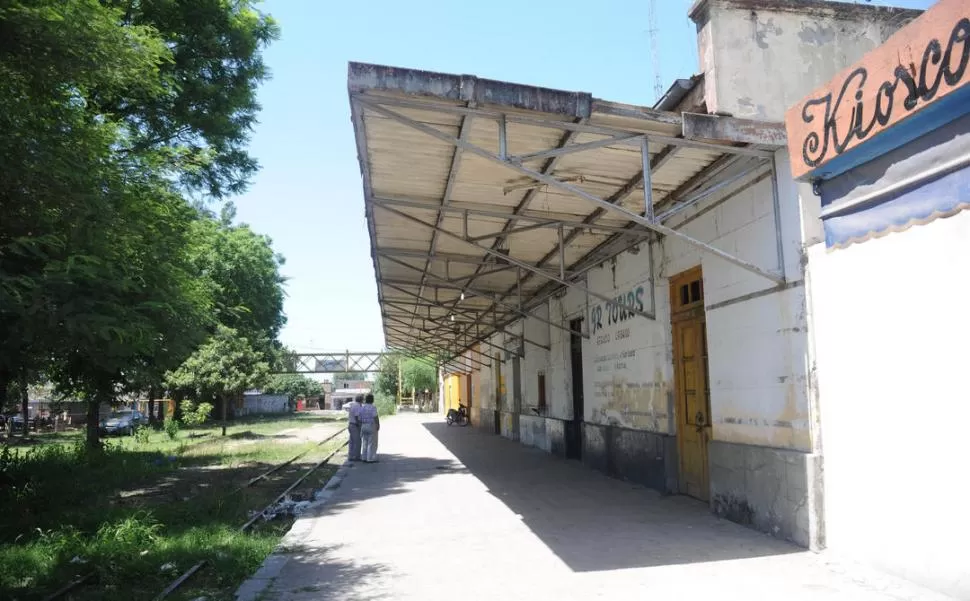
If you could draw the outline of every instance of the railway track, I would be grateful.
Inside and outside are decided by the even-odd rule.
[[[246,532],[252,528],[267,511],[282,500],[307,479],[311,475],[329,463],[335,455],[348,445],[350,441],[346,440],[318,462],[305,471],[284,490],[238,528],[242,532]],[[265,480],[271,475],[288,466],[318,448],[346,433],[345,429],[340,429],[312,447],[301,452],[287,460],[278,464],[254,477],[249,479],[245,484],[230,491],[227,496],[236,494]],[[206,565],[207,560],[201,560],[181,574],[152,600],[160,601],[166,598],[174,592]],[[69,582],[51,594],[45,597],[43,601],[55,601],[70,592],[94,580],[97,572],[90,572]]]

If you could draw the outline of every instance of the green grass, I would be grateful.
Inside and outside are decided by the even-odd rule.
[[[209,565],[189,581],[174,599],[205,595],[210,599],[230,599],[236,586],[256,569],[290,525],[284,520],[265,523],[244,535],[237,528],[248,519],[250,510],[266,505],[292,480],[344,440],[340,437],[320,448],[312,442],[299,442],[291,435],[323,422],[321,418],[289,416],[277,419],[254,418],[234,423],[223,438],[217,425],[181,431],[174,441],[162,431],[139,437],[111,438],[103,455],[88,456],[80,445],[81,434],[42,435],[31,448],[0,449],[0,598],[14,600],[41,599],[76,576],[95,572],[96,578],[73,594],[73,599],[151,599],[176,576],[201,559]],[[309,454],[251,488],[236,491],[250,478],[308,448]],[[331,472],[322,470],[312,475],[303,491],[322,486]]]

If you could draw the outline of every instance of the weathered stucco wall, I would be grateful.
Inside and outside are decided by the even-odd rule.
[[[810,365],[801,261],[802,211],[793,183],[779,181],[779,204],[784,270],[790,282],[785,289],[772,291],[773,283],[677,240],[665,240],[656,248],[658,321],[669,324],[669,278],[700,263],[703,271],[709,355],[713,440],[805,451],[813,449],[810,398]],[[765,179],[722,202],[717,197],[683,213],[672,226],[697,239],[767,269],[779,269],[770,179]],[[786,153],[778,152],[777,161],[780,173],[787,173]],[[668,347],[665,364],[672,363],[668,324],[664,329]]]
[[[495,410],[496,382],[495,356],[496,350],[491,346],[483,344],[482,349],[487,356],[483,355],[482,361],[485,365],[481,366],[478,373],[479,387],[479,395],[473,400],[480,408],[480,417],[482,427],[490,427],[494,424],[491,412]],[[493,336],[487,339],[490,344],[497,344],[498,336]]]
[[[692,267],[702,264],[704,277],[714,440],[804,451],[812,451],[811,371],[802,280],[802,239],[808,214],[818,209],[804,209],[795,184],[782,177],[778,188],[785,270],[791,282],[785,290],[769,291],[773,283],[675,239],[654,244],[654,274],[651,278],[649,252],[645,245],[589,272],[585,283],[594,291],[648,310],[655,304],[656,320],[629,314],[574,289],[553,300],[539,315],[566,326],[572,318],[583,316],[589,321],[591,337],[583,342],[585,422],[676,435],[668,278]],[[766,178],[725,200],[719,194],[678,215],[673,226],[691,236],[770,270],[779,268],[770,178]],[[527,336],[550,345],[549,352],[527,344],[522,364],[523,414],[537,403],[537,374],[543,370],[547,374],[549,417],[572,419],[572,402],[569,333],[536,320],[526,320]],[[779,172],[787,172],[786,153],[778,152]],[[503,362],[503,373],[511,379],[512,360]],[[483,391],[490,376],[483,370]]]
[[[697,4],[691,14],[698,28],[698,43],[701,69],[705,76],[705,94],[709,111],[729,114],[739,117],[776,121],[782,121],[786,110],[818,86],[883,42],[893,33],[916,16],[918,11],[822,2],[802,3],[789,0],[709,0]]]
[[[532,408],[539,406],[539,389],[538,376],[541,372],[546,375],[546,402],[550,401],[548,392],[550,352],[531,343],[524,343],[524,357],[522,361],[523,382],[522,389],[522,412],[528,414]],[[550,346],[550,327],[547,323],[534,318],[524,319],[524,327],[525,337],[539,344]],[[532,312],[543,319],[549,319],[549,304],[544,304]]]
[[[550,349],[547,375],[548,399],[549,406],[546,416],[566,420],[573,419],[572,386],[572,374],[570,360],[570,333],[563,329],[550,326]],[[549,320],[561,324],[567,329],[571,319],[586,318],[586,296],[575,289],[570,287],[560,298],[554,298],[549,301]]]
[[[672,432],[672,401],[669,320],[661,316],[652,320],[625,311],[595,298],[590,298],[590,338],[583,343],[584,373],[585,422],[663,433]],[[609,263],[590,272],[587,281],[591,290],[645,311],[650,311],[653,295],[648,247],[644,245],[635,252],[625,253]]]
[[[822,243],[810,249],[810,271],[822,422],[822,444],[825,455],[825,510],[828,547],[961,599],[970,598],[970,574],[965,547],[970,535],[965,506],[970,489],[966,478],[964,428],[970,421],[966,347],[970,332],[966,308],[970,299],[970,212],[965,212],[839,250],[827,251]]]

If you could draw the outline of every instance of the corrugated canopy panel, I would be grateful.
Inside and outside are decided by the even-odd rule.
[[[388,346],[423,354],[453,356],[505,328],[568,281],[579,281],[586,269],[654,235],[649,229],[610,209],[620,206],[636,216],[649,214],[644,200],[642,139],[646,134],[653,206],[658,207],[685,200],[730,165],[739,144],[683,141],[682,115],[598,100],[585,93],[553,90],[463,76],[351,63],[348,82],[385,335]],[[568,189],[535,179],[535,173],[573,187]],[[604,208],[583,195],[591,195],[612,205]]]

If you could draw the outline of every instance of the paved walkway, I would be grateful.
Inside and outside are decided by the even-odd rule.
[[[527,600],[654,599],[663,594],[679,600],[838,601],[934,600],[943,598],[873,573],[864,573],[710,515],[705,505],[683,497],[663,497],[651,491],[603,476],[582,466],[470,428],[447,427],[439,417],[406,414],[387,421],[381,432],[379,464],[354,464],[328,504],[298,525],[299,541],[275,560],[283,566],[261,599],[282,601],[335,600]]]

